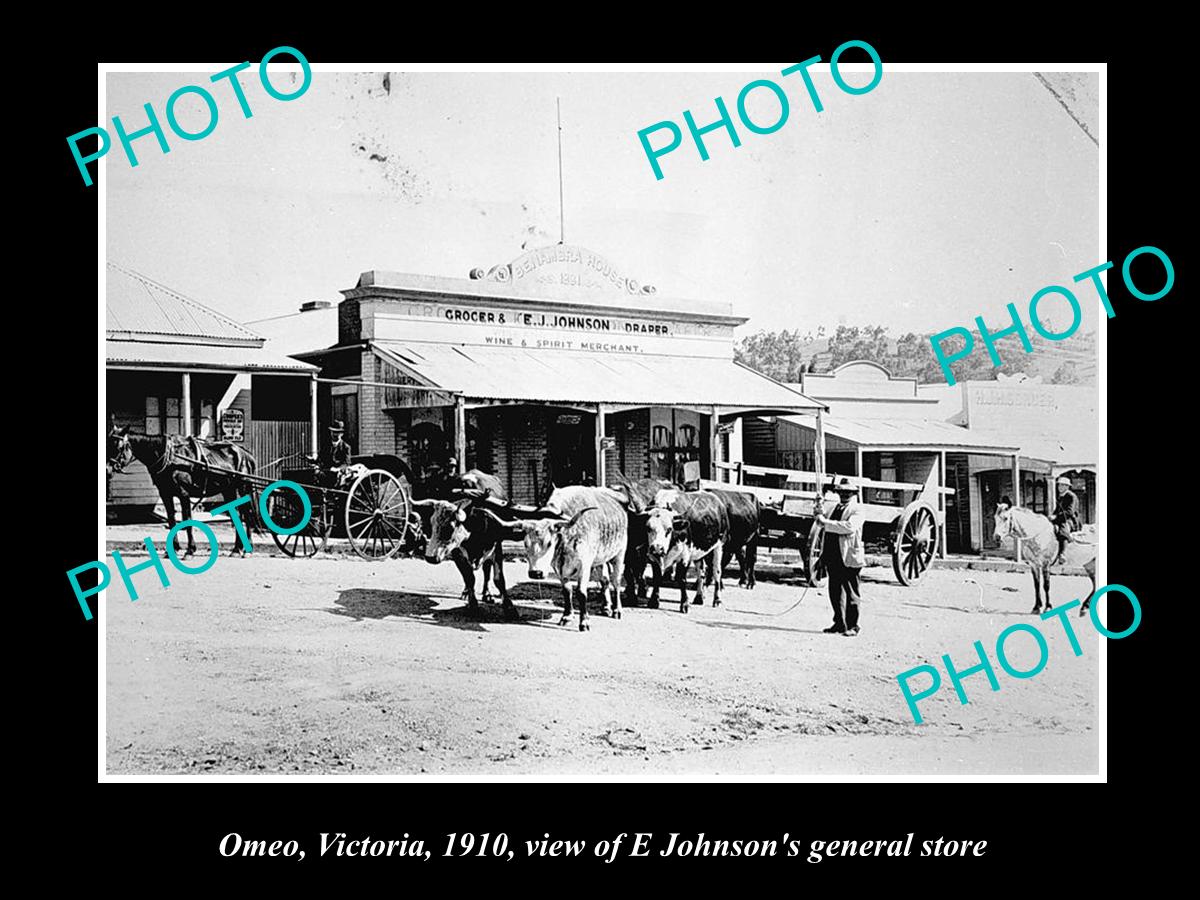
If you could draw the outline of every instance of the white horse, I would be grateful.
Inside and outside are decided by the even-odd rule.
[[[1045,611],[1051,609],[1050,594],[1050,565],[1058,557],[1059,547],[1054,525],[1049,518],[1026,508],[1014,507],[1008,497],[1003,497],[998,505],[995,515],[995,537],[1002,541],[1010,536],[1020,545],[1022,558],[1030,564],[1035,590],[1035,604],[1031,613],[1037,614],[1043,611],[1043,587]],[[1074,533],[1065,548],[1063,565],[1081,566],[1087,571],[1092,583],[1092,592],[1081,604],[1079,615],[1084,615],[1096,590],[1097,537],[1095,525],[1085,525],[1082,531]]]

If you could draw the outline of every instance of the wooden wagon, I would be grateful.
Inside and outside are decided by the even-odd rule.
[[[718,468],[728,473],[729,481],[701,480],[702,489],[735,490],[755,495],[763,505],[760,546],[798,549],[810,585],[822,585],[826,577],[821,557],[824,530],[813,519],[813,502],[818,497],[817,486],[820,482],[823,498],[843,476],[860,488],[859,506],[865,517],[863,537],[868,552],[890,554],[896,578],[905,586],[917,583],[929,569],[944,537],[944,497],[955,492],[932,483],[898,482],[749,465],[718,463]],[[769,487],[752,482],[768,480],[783,481],[782,487]]]

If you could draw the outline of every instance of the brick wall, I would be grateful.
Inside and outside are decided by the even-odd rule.
[[[359,388],[359,447],[355,452],[363,454],[377,453],[392,454],[407,458],[407,436],[400,428],[395,414],[383,411],[385,388],[363,383]],[[362,351],[362,371],[364,381],[380,382],[384,380],[383,363],[368,349]]]
[[[605,433],[617,435],[617,447],[606,456],[610,484],[615,473],[622,470],[626,476],[632,479],[649,478],[650,468],[650,409],[639,409],[608,416]],[[628,423],[632,423],[632,429],[628,428]]]
[[[549,492],[547,460],[547,413],[541,409],[517,407],[503,410],[497,415],[492,442],[492,471],[496,473],[509,491],[511,500],[516,503],[529,504],[540,502]]]

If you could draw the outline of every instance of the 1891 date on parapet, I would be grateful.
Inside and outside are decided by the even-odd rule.
[[[831,857],[984,856],[987,840],[948,840],[943,836],[919,842],[919,853],[913,854],[914,832],[897,839],[863,839],[812,840],[794,839],[786,831],[781,839],[714,839],[701,832],[695,835],[672,833],[657,836],[648,832],[620,833],[610,840],[577,840],[552,838],[548,832],[535,839],[514,841],[514,846],[526,857],[597,857],[611,864],[618,856],[635,857],[763,857],[807,855],[807,862],[816,863]],[[352,838],[345,833],[320,833],[318,857],[411,857],[427,861],[432,857],[423,839],[411,839],[407,832],[399,839],[375,838],[368,835]],[[445,835],[446,842],[440,856],[495,858],[510,862],[515,856],[506,833],[455,833]],[[304,860],[306,853],[296,840],[250,840],[233,831],[223,838],[218,849],[224,857],[285,857]]]

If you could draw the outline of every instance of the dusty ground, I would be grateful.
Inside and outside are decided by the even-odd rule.
[[[803,591],[791,577],[766,575],[753,593],[738,589],[733,565],[722,607],[628,609],[620,622],[594,614],[590,633],[562,626],[549,584],[525,581],[523,562],[506,566],[522,621],[504,622],[498,606],[485,607],[478,622],[467,617],[457,598],[461,585],[454,567],[409,559],[372,564],[352,558],[285,559],[257,553],[246,559],[221,558],[206,574],[175,577],[169,590],[158,588],[152,572],[134,576],[144,588],[136,604],[111,591],[107,613],[107,766],[110,773],[231,773],[678,774],[810,774],[1096,773],[1098,765],[1098,636],[1087,619],[1075,619],[1085,655],[1075,658],[1057,621],[1041,623],[1050,648],[1049,664],[1038,676],[1018,682],[997,669],[1002,690],[992,693],[982,673],[965,680],[970,704],[961,706],[944,672],[942,691],[920,705],[927,724],[915,726],[897,685],[896,674],[947,653],[963,668],[973,664],[972,642],[979,639],[994,657],[996,636],[1010,624],[1034,621],[1029,575],[935,570],[917,587],[899,587],[889,569],[867,569],[861,635],[854,640],[820,633],[831,620],[827,594],[813,589],[790,611]],[[1019,634],[1008,647],[1013,665],[1027,669],[1035,658],[1031,639]],[[1056,601],[1065,602],[1089,590],[1086,578],[1055,578]]]

